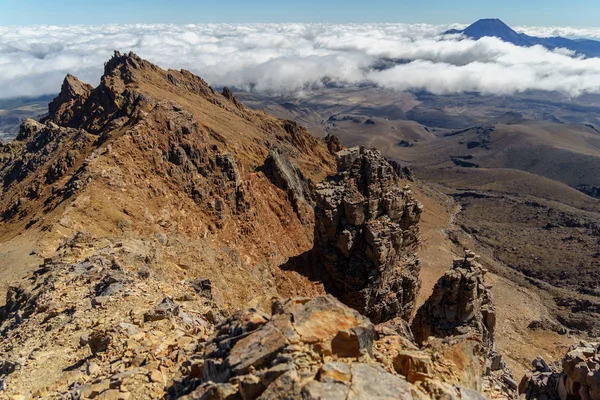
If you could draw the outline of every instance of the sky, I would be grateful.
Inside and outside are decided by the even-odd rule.
[[[600,13],[600,0],[431,0],[214,0],[0,0],[0,25],[45,25],[161,23],[186,24],[192,23],[319,22],[342,23],[379,22],[425,23],[434,24],[457,23],[470,23],[481,18],[500,18],[510,25],[548,25],[582,27],[590,27],[598,25],[597,17]]]

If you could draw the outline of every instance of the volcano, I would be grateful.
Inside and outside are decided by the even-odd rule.
[[[540,45],[550,50],[560,48],[564,48],[586,57],[600,57],[600,41],[585,39],[573,39],[561,37],[555,37],[543,38],[527,35],[523,33],[518,33],[509,26],[499,19],[493,18],[491,19],[480,19],[463,30],[451,30],[444,32],[447,34],[462,34],[466,37],[471,39],[478,40],[484,37],[496,37],[505,42],[513,44],[517,46],[528,47]]]

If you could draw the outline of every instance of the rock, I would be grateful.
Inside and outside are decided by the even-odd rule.
[[[185,396],[180,397],[180,400],[242,400],[233,384],[216,384],[212,382],[207,383],[202,385],[189,394]]]
[[[264,163],[262,170],[273,184],[286,192],[295,212],[303,223],[308,223],[312,216],[309,207],[313,204],[311,192],[311,188],[307,180],[285,152],[278,148],[271,150]]]
[[[406,378],[408,382],[414,383],[419,381],[423,381],[433,375],[433,362],[430,356],[423,352],[417,351],[403,350],[397,354],[393,361],[393,363],[395,370]]]
[[[444,275],[436,284],[432,294],[419,309],[412,323],[412,331],[418,344],[421,343],[431,336],[443,338],[449,336],[461,335],[471,332],[480,338],[486,349],[491,353],[494,349],[495,312],[490,291],[484,280],[485,271],[471,252],[466,252],[465,258],[455,260],[453,268]]]
[[[286,346],[287,342],[285,338],[277,328],[271,325],[268,325],[263,328],[255,332],[237,342],[230,352],[227,360],[227,364],[233,375],[241,375],[247,373],[250,367],[259,368],[266,365]]]
[[[518,388],[520,393],[528,399],[546,398],[551,399],[589,399],[593,400],[600,399],[600,342],[588,343],[590,342],[581,341],[571,347],[562,361],[561,367],[547,364],[539,357],[532,362],[533,371],[526,374],[521,381]]]
[[[532,363],[533,368],[534,366],[535,371],[544,373],[552,371],[545,361],[541,357],[537,357]]]
[[[317,205],[315,209],[315,252],[319,265],[319,271],[327,291],[368,317],[376,324],[399,316],[409,320],[415,305],[415,300],[420,286],[419,273],[419,261],[415,254],[418,242],[418,226],[422,205],[414,199],[408,189],[401,189],[400,180],[393,168],[378,151],[361,148],[353,148],[337,152],[338,173],[319,184],[316,189]]]
[[[149,374],[148,376],[151,382],[159,383],[163,384],[164,382],[163,374],[160,371],[156,370],[152,370]]]
[[[263,393],[266,388],[262,382],[260,378],[254,375],[247,375],[242,377],[239,384],[239,391],[241,396],[243,400],[253,400],[259,397]]]
[[[28,118],[22,122],[20,126],[19,133],[15,140],[19,141],[23,141],[28,139],[44,128],[44,125],[32,119]]]
[[[227,87],[224,87],[222,93],[223,96],[234,104],[237,108],[242,109],[243,109],[243,105],[237,99],[234,95],[232,91]]]
[[[324,382],[349,382],[351,379],[351,373],[349,365],[345,363],[339,362],[330,362],[323,365],[319,371],[318,377],[319,381]]]
[[[260,400],[297,399],[301,398],[301,389],[302,387],[300,377],[296,371],[289,371],[278,378],[271,384],[266,389],[260,396]]]
[[[210,279],[202,278],[197,278],[186,281],[195,291],[198,294],[207,299],[212,300],[212,283]]]
[[[303,400],[347,400],[349,392],[349,387],[345,384],[333,382],[323,382],[311,381],[303,387],[301,394]]]
[[[160,304],[159,304],[153,309],[149,311],[144,314],[144,322],[153,321],[157,321],[179,315],[180,308],[171,298],[165,297]]]
[[[72,121],[73,117],[81,111],[85,102],[92,92],[92,86],[84,83],[72,75],[67,75],[62,83],[61,90],[58,96],[50,102],[48,107],[49,111],[49,117],[55,122],[62,126],[72,125],[76,125],[82,121]]]
[[[412,389],[409,383],[399,377],[389,374],[382,367],[359,363],[355,363],[351,365],[352,377],[352,382],[347,399],[350,400],[363,400],[394,399],[398,398],[405,399],[413,399]]]
[[[331,154],[335,154],[339,152],[344,149],[344,147],[339,140],[340,139],[336,136],[331,134],[327,134],[323,140],[326,142],[327,146],[328,149]]]
[[[365,354],[372,354],[372,349],[374,336],[373,325],[357,312],[345,306],[331,296],[322,296],[312,300],[304,299],[290,300],[284,306],[284,314],[288,312],[291,317],[294,329],[305,343],[318,344],[324,349],[330,349],[331,353],[346,357],[359,357]]]
[[[100,371],[100,366],[99,368],[98,364],[92,362],[88,364],[87,363],[86,372],[89,375],[93,375]]]
[[[95,354],[100,353],[106,351],[111,343],[112,339],[112,335],[108,332],[100,330],[102,331],[94,331],[89,335],[87,344],[88,344],[92,353]]]
[[[385,371],[381,367],[338,361],[323,363],[323,357],[336,357],[340,360],[370,359],[373,352],[374,330],[372,323],[357,312],[337,300],[330,295],[313,298],[293,298],[283,303],[275,302],[272,308],[275,314],[270,317],[262,316],[253,310],[237,313],[215,329],[217,334],[206,345],[203,382],[239,384],[237,394],[244,399],[314,398],[341,398],[348,395],[358,399],[383,398],[396,390],[396,395],[401,394],[410,386],[406,381]],[[376,387],[378,379],[384,387]],[[248,324],[253,319],[259,324]]]

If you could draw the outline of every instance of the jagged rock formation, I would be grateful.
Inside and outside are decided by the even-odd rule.
[[[93,89],[91,85],[82,82],[77,78],[69,74],[68,74],[64,80],[59,95],[48,105],[49,113],[54,122],[60,125],[67,125],[76,115],[81,113],[83,107],[85,102],[90,95]]]
[[[318,262],[322,267],[326,288],[343,302],[359,311],[377,323],[399,316],[408,319],[414,308],[416,295],[420,286],[419,275],[419,261],[415,253],[418,242],[418,223],[422,207],[412,196],[408,188],[401,189],[401,182],[394,169],[378,151],[361,148],[353,148],[336,153],[338,173],[318,185],[316,190],[317,204],[316,211],[315,246]]]
[[[147,237],[176,234],[190,241],[211,236],[217,248],[228,248],[238,261],[269,289],[261,300],[267,305],[272,289],[296,295],[298,287],[307,289],[303,294],[323,293],[321,289],[301,276],[282,271],[277,267],[290,258],[313,247],[314,218],[307,193],[292,190],[292,195],[271,182],[261,167],[271,151],[279,150],[304,186],[308,180],[319,181],[334,170],[334,159],[325,144],[291,121],[284,121],[244,107],[225,90],[225,96],[216,92],[201,79],[186,71],[165,71],[134,55],[117,53],[106,65],[100,85],[91,89],[70,75],[65,79],[61,92],[52,103],[49,116],[41,123],[26,121],[17,140],[1,149],[0,179],[4,185],[0,200],[0,236],[7,240],[26,229],[43,232],[44,243],[39,246],[51,252],[62,239],[79,231],[87,231],[101,236],[131,234]]]
[[[532,362],[534,370],[524,376],[519,386],[519,393],[524,395],[526,399],[532,399],[565,400],[570,399],[595,400],[600,399],[600,343],[596,342],[591,343],[582,341],[570,348],[561,365],[548,365],[541,357]]]
[[[476,261],[477,255],[467,249],[464,258],[454,260],[453,267],[436,284],[432,294],[418,310],[412,323],[412,329],[417,343],[422,344],[433,338],[472,337],[480,341],[482,345],[481,354],[484,365],[483,374],[489,377],[508,392],[514,392],[516,384],[501,355],[496,352],[494,337],[494,331],[496,323],[496,313],[491,296],[490,288],[484,281],[486,270]]]
[[[484,280],[486,270],[477,262],[475,253],[467,251],[465,257],[454,261],[453,268],[444,275],[436,284],[432,295],[418,311],[412,324],[412,329],[418,343],[422,343],[431,336],[444,338],[443,337],[469,334],[473,333],[480,337],[485,347],[493,348],[494,340],[494,330],[496,322],[496,315],[489,289]]]
[[[271,181],[276,186],[287,192],[288,197],[294,209],[300,220],[307,223],[314,218],[312,210],[313,203],[311,182],[307,180],[285,152],[278,148],[272,149],[266,159],[262,169],[265,174]]]
[[[377,326],[331,296],[274,301],[270,315],[252,308],[238,311],[230,315],[211,300],[208,281],[167,282],[135,264],[147,249],[131,242],[116,247],[106,240],[101,251],[94,251],[98,239],[81,234],[63,245],[56,257],[47,260],[39,270],[10,290],[6,306],[1,308],[3,341],[0,356],[0,391],[15,394],[21,376],[35,377],[35,382],[20,383],[19,390],[29,390],[32,397],[119,399],[156,398],[211,399],[275,399],[288,398],[319,399],[350,399],[433,398],[480,399],[478,342],[468,339],[440,342],[421,351],[415,346],[407,323],[399,318]],[[84,260],[71,263],[65,262],[81,253],[90,254]],[[61,370],[60,375],[42,373],[51,371],[50,360]]]
[[[435,349],[419,350],[411,340],[410,328],[400,319],[374,327],[370,321],[330,296],[312,299],[298,298],[284,302],[273,302],[272,316],[252,309],[238,312],[215,328],[215,333],[205,346],[202,378],[189,379],[181,388],[185,399],[231,398],[257,399],[419,399],[449,396],[458,399],[480,399],[484,398],[466,377],[460,375],[479,365],[479,359],[472,350],[473,341],[462,342],[462,346],[441,344]]]

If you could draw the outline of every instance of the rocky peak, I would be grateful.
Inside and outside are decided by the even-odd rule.
[[[59,96],[66,100],[73,100],[80,97],[84,98],[88,96],[93,88],[92,86],[81,81],[76,77],[68,73],[63,82]]]
[[[93,89],[91,85],[81,82],[79,79],[72,75],[68,74],[64,80],[59,94],[49,105],[49,118],[51,118],[60,125],[66,124],[74,115],[81,111],[84,104],[90,95]]]
[[[224,87],[222,93],[222,94],[226,99],[230,101],[238,108],[243,108],[242,102],[241,104],[234,95],[232,91],[227,87]]]
[[[119,75],[126,81],[129,81],[136,70],[141,70],[145,69],[152,70],[157,70],[156,66],[136,55],[135,53],[131,52],[125,54],[115,51],[113,57],[105,63],[104,72],[104,77]]]
[[[336,154],[338,173],[317,186],[316,192],[317,202],[315,213],[315,247],[319,264],[323,266],[324,281],[328,290],[347,304],[365,314],[374,322],[382,322],[398,316],[408,319],[411,315],[420,285],[419,274],[419,260],[415,254],[418,241],[418,226],[422,205],[414,199],[409,188],[403,186],[394,169],[378,151],[361,148],[344,149]]]

